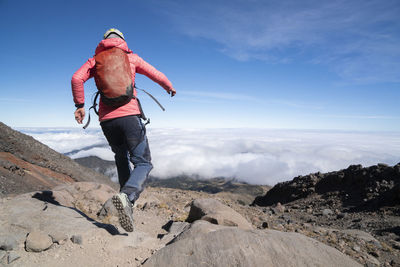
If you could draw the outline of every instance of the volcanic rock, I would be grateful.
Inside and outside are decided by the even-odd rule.
[[[3,259],[7,254],[7,252],[3,250],[0,250],[0,263],[1,263]]]
[[[242,216],[231,208],[225,205],[214,199],[197,199],[192,202],[191,207],[187,221],[189,222],[193,222],[197,220],[204,220],[215,224],[229,226],[236,226],[243,229],[252,229],[251,224]]]
[[[74,235],[71,237],[71,241],[75,244],[77,244],[81,245],[83,243],[82,238],[82,236],[80,235]]]
[[[20,258],[21,256],[17,253],[13,251],[12,251],[8,253],[7,262],[9,264],[10,264]]]
[[[3,235],[1,236],[0,237],[0,249],[8,251],[13,250],[18,246],[16,238],[12,236],[8,235]]]
[[[30,233],[27,237],[25,245],[26,245],[26,251],[31,252],[40,252],[45,250],[49,248],[53,244],[52,240],[50,236],[42,232],[38,231],[34,231]]]
[[[191,227],[179,236],[169,245],[159,250],[145,262],[144,266],[362,266],[349,257],[344,255],[337,250],[312,239],[296,233],[287,233],[271,230],[245,230],[234,227],[228,227],[210,224],[208,222],[196,221]]]
[[[299,199],[304,199],[312,195],[330,196],[337,193],[337,199],[331,199],[334,203],[347,206],[351,206],[356,209],[361,209],[376,210],[383,206],[393,206],[400,205],[400,163],[392,167],[384,164],[380,164],[364,168],[360,165],[351,165],[346,169],[325,174],[319,173],[310,174],[305,176],[299,176],[290,181],[279,183],[266,193],[266,195],[257,197],[252,204],[263,206],[270,206],[279,202],[284,204]]]
[[[57,232],[49,234],[49,235],[52,239],[52,242],[55,243],[59,244],[60,245],[64,244],[68,239],[68,236],[65,234],[61,232],[57,231]]]

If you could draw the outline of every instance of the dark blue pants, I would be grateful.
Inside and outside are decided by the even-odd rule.
[[[100,123],[104,134],[112,150],[115,154],[115,161],[117,168],[120,187],[120,191],[127,194],[129,198],[132,202],[136,201],[140,194],[143,190],[142,185],[147,178],[149,173],[152,169],[151,158],[148,142],[146,135],[146,130],[141,120],[138,116],[127,116],[105,121]],[[130,166],[129,161],[133,163],[134,169],[132,170]]]

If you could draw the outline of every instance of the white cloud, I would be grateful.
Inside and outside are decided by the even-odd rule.
[[[65,153],[85,147],[98,146],[96,145],[105,144],[106,141],[101,131],[97,130],[88,130],[86,131],[81,129],[77,130],[70,129],[33,128],[17,128],[25,133],[30,135],[39,141],[47,145],[51,148],[61,153]]]
[[[221,51],[226,54],[239,60],[247,60],[256,59],[279,63],[283,63],[298,60],[305,62],[328,65],[345,79],[357,82],[399,82],[400,57],[399,36],[400,23],[398,19],[400,12],[400,4],[397,0],[380,1],[376,0],[370,1],[355,0],[349,1],[266,1],[262,0],[248,1],[186,1],[176,0],[163,3],[158,2],[153,4],[162,6],[156,10],[161,10],[182,34],[195,38],[203,38],[212,40],[221,45]]]
[[[250,183],[261,184],[274,184],[278,182],[291,179],[296,176],[319,171],[324,172],[337,170],[345,168],[352,164],[361,164],[368,166],[382,162],[392,165],[400,163],[400,133],[331,132],[327,131],[243,129],[242,129],[149,129],[148,133],[154,168],[151,174],[157,177],[164,178],[185,174],[208,178],[221,176],[226,177],[234,177]],[[75,130],[56,132],[58,131],[35,133],[41,141],[63,152],[67,152],[67,148],[71,150],[97,145],[71,155],[74,158],[95,155],[106,160],[113,160],[113,154],[101,136],[101,130],[93,130],[89,133]],[[54,146],[54,140],[58,140],[58,145]]]

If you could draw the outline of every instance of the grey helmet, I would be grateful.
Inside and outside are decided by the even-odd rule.
[[[124,36],[118,29],[112,28],[108,30],[107,30],[103,37],[104,37],[103,39],[111,38],[115,38],[118,37],[123,39],[124,40],[125,40]]]

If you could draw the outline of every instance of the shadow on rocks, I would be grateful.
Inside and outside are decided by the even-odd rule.
[[[125,233],[120,233],[119,231],[114,225],[110,224],[101,223],[91,218],[81,211],[75,208],[62,205],[57,201],[53,195],[53,191],[45,190],[47,191],[43,191],[35,193],[32,197],[38,200],[58,206],[59,206],[71,209],[78,213],[89,221],[96,226],[105,230],[110,234],[113,235],[128,235]],[[47,207],[43,208],[46,209]]]

